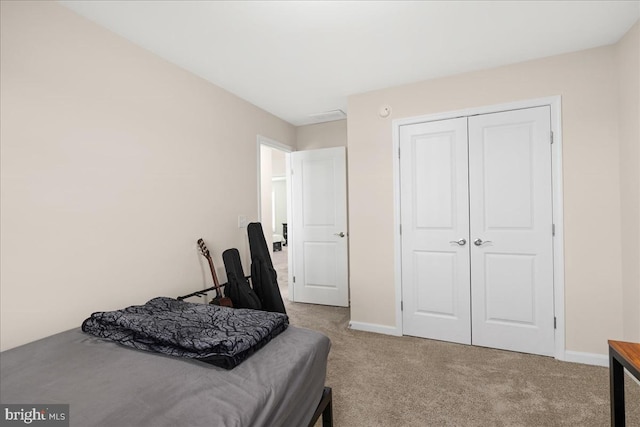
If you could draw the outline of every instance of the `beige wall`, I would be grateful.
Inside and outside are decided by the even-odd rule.
[[[351,315],[352,321],[395,327],[394,299],[394,226],[392,120],[402,118],[557,95],[562,96],[563,166],[564,197],[566,349],[579,352],[606,354],[606,339],[623,338],[623,292],[621,266],[621,213],[618,97],[616,47],[610,46],[497,68],[438,79],[352,96],[348,100],[349,199]],[[378,109],[384,105],[391,106],[393,114],[385,120],[378,116]],[[631,303],[625,309],[632,310]]]
[[[1,259],[1,349],[5,349],[63,330],[76,327],[93,311],[115,309],[161,295],[176,296],[211,284],[210,272],[194,243],[202,236],[211,250],[220,276],[224,278],[220,252],[235,246],[246,256],[246,230],[237,228],[238,213],[257,220],[257,133],[294,147],[296,134],[293,126],[147,52],[53,2],[2,2],[1,7],[1,89],[0,93],[1,151]]]
[[[286,153],[283,151],[277,149],[273,149],[271,155],[272,153],[272,177],[284,177],[286,174]]]
[[[347,146],[347,120],[340,120],[329,122],[296,127],[296,142],[298,150],[309,150],[336,147],[343,146]]]
[[[620,141],[620,161],[622,240],[622,275],[624,316],[623,321],[624,340],[640,342],[640,104],[640,23],[635,25],[616,46],[618,77]]]

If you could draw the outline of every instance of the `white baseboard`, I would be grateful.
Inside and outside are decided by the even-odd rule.
[[[589,353],[572,351],[566,350],[564,360],[570,362],[579,363],[598,366],[609,367],[609,356],[606,354],[601,354]]]
[[[571,351],[565,351],[565,361],[592,365],[601,366],[609,368],[609,356],[600,354],[587,353]],[[627,376],[640,385],[640,380],[636,378],[629,372],[625,368],[624,372],[628,375]]]
[[[377,333],[388,335],[396,336],[400,336],[402,335],[398,328],[385,325],[374,324],[362,322],[350,321],[349,326],[350,329],[361,331]]]

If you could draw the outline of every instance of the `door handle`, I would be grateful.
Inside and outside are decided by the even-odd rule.
[[[466,240],[463,238],[462,238],[457,241],[450,241],[450,243],[455,243],[459,245],[460,246],[464,246],[466,244]]]
[[[492,243],[492,241],[483,241],[482,239],[478,238],[476,239],[475,239],[473,243],[477,246],[482,246],[483,244]]]
[[[338,236],[342,238],[345,237],[346,234],[343,232],[339,232],[341,233],[334,233],[335,236]]]

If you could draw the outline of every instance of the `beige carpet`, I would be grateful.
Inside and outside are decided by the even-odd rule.
[[[332,343],[326,384],[332,387],[334,399],[334,423],[337,427],[408,426],[605,426],[610,424],[608,368],[557,361],[551,358],[410,337],[394,337],[348,329],[349,309],[296,303],[287,301],[286,250],[273,255],[274,264],[279,271],[279,280],[291,324],[320,331],[330,337]],[[626,378],[627,426],[640,427],[640,385]]]

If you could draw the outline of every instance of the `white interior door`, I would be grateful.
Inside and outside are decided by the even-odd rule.
[[[400,173],[403,327],[403,334],[551,356],[554,352],[554,309],[550,106],[400,126]]]
[[[469,140],[470,208],[473,333],[472,344],[550,356],[554,355],[554,333],[551,150],[549,106],[469,117]]]
[[[292,253],[293,301],[300,302],[348,307],[348,241],[346,197],[346,159],[344,146],[318,150],[300,151],[291,153],[292,217],[291,228],[288,236]]]
[[[402,126],[400,141],[402,252],[403,331],[407,335],[471,344],[470,303],[468,180],[466,117],[413,125]]]

